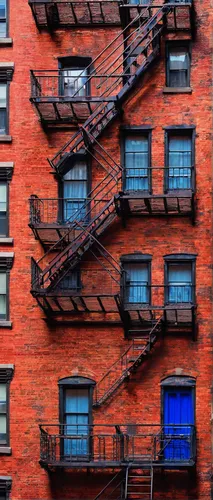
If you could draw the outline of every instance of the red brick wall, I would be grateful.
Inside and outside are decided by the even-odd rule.
[[[46,472],[39,466],[39,423],[58,420],[58,379],[75,374],[90,376],[98,381],[128,345],[121,327],[65,326],[48,327],[36,302],[30,294],[30,257],[38,258],[43,255],[43,250],[28,227],[28,199],[31,194],[47,197],[57,197],[57,183],[45,158],[51,157],[70,136],[70,131],[44,132],[30,101],[30,69],[53,69],[57,67],[57,57],[80,54],[95,57],[117,32],[117,29],[92,29],[59,31],[52,35],[38,32],[26,0],[16,0],[10,7],[10,34],[13,38],[13,48],[0,48],[0,61],[12,61],[16,64],[13,80],[10,86],[10,133],[13,138],[12,144],[0,144],[1,161],[14,161],[15,166],[10,188],[10,236],[14,237],[15,260],[11,273],[10,296],[10,313],[13,324],[12,330],[0,329],[0,363],[15,363],[15,371],[11,387],[10,421],[12,457],[1,457],[1,475],[11,475],[13,480],[11,496],[12,500],[93,499],[110,477],[110,473],[92,472]],[[195,473],[165,471],[155,475],[155,500],[210,499],[211,453],[211,388],[212,356],[211,326],[212,320],[211,288],[212,284],[211,218],[212,208],[212,107],[211,86],[212,82],[211,35],[212,14],[209,2],[196,2],[198,25],[196,40],[192,43],[191,94],[163,95],[165,79],[164,44],[161,58],[147,74],[125,106],[122,121],[116,121],[103,136],[101,143],[120,162],[119,130],[120,124],[137,125],[152,124],[152,165],[164,167],[164,127],[171,125],[196,125],[196,161],[197,203],[195,227],[187,218],[129,219],[124,230],[120,221],[100,240],[118,260],[122,254],[137,251],[152,254],[152,284],[163,284],[163,255],[171,253],[196,253],[196,297],[198,308],[198,338],[195,343],[187,336],[166,336],[157,344],[149,359],[128,382],[123,385],[109,402],[99,409],[94,410],[94,422],[126,422],[143,423],[160,422],[160,382],[166,376],[178,373],[194,376],[196,380],[197,464]]]

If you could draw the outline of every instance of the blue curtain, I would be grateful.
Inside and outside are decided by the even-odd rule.
[[[70,455],[74,458],[80,456],[87,456],[89,448],[88,444],[88,440],[89,432],[88,434],[89,412],[89,394],[87,389],[67,389],[65,399],[65,424],[73,424],[65,428],[65,434],[66,434],[74,437],[64,440],[64,455]],[[79,436],[79,438],[75,438],[75,436]]]
[[[87,167],[86,163],[82,162],[78,162],[63,178],[63,186],[64,208],[64,220],[66,221],[70,219],[71,221],[76,219],[80,221],[85,218],[86,214],[87,192]]]
[[[144,190],[149,190],[149,180],[148,173],[149,161],[148,138],[146,137],[131,136],[126,138],[125,143],[125,189],[133,191]]]
[[[168,278],[168,298],[170,303],[177,303],[192,302],[192,273],[191,264],[180,264],[174,265],[169,265]]]
[[[191,170],[192,160],[191,141],[191,137],[180,137],[176,136],[169,139],[169,177],[168,181],[169,185],[169,189],[191,189]]]
[[[126,299],[128,303],[145,303],[149,302],[148,275],[148,264],[129,264],[125,266],[125,273],[126,271],[125,279],[126,295]]]

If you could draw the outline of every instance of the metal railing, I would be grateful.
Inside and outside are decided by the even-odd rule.
[[[153,462],[163,465],[171,463],[175,464],[194,463],[196,456],[196,437],[195,426],[191,424],[130,424],[98,424],[94,425],[80,424],[60,424],[46,424],[40,425],[40,456],[41,462],[51,465],[60,466],[69,466],[79,463],[82,467],[91,464],[99,466],[103,463],[103,466],[133,463],[141,464]]]
[[[146,307],[148,307],[155,304],[155,306],[162,304],[167,305],[175,305],[194,304],[195,298],[195,285],[191,283],[176,283],[176,282],[160,285],[152,285],[147,282],[140,283],[137,282],[133,283],[128,283],[124,284],[121,291],[121,295],[123,300],[124,305],[128,310],[128,306],[133,307],[139,305]],[[125,272],[127,279],[128,281],[128,274],[129,273]]]

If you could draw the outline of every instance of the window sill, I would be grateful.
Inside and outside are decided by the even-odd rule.
[[[14,241],[14,238],[6,237],[1,237],[0,235],[0,245],[3,244],[9,245],[13,245]]]
[[[11,321],[1,320],[0,321],[0,328],[10,328],[11,330],[12,326],[12,322]]]
[[[12,136],[8,135],[0,135],[0,142],[12,142]]]
[[[12,448],[10,447],[4,446],[0,446],[0,455],[11,455],[12,453]]]
[[[4,37],[6,38],[0,38],[0,47],[3,46],[12,46],[13,44],[13,39],[8,37]]]
[[[184,93],[191,94],[192,92],[192,88],[190,87],[164,87],[163,89],[163,93],[169,93],[171,94],[182,93],[180,94]]]

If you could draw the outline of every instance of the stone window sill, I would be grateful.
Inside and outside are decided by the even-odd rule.
[[[183,93],[191,94],[192,92],[192,88],[190,87],[164,87],[163,92],[164,93],[176,94],[178,93],[182,94]]]
[[[12,322],[11,321],[1,320],[0,321],[0,328],[10,328],[11,330],[12,326]]]
[[[4,37],[6,38],[0,38],[0,47],[3,46],[12,46],[13,44],[13,39],[9,37]]]
[[[14,241],[14,239],[9,237],[1,237],[0,235],[0,245],[2,244],[9,245],[13,245]]]
[[[12,453],[12,448],[10,447],[4,446],[0,446],[0,455],[11,455]]]
[[[0,142],[12,142],[12,136],[8,135],[0,135]]]

